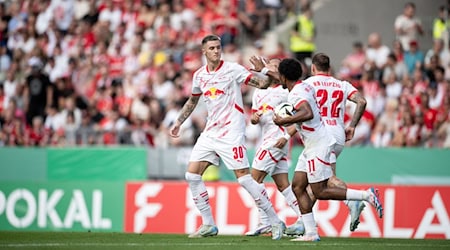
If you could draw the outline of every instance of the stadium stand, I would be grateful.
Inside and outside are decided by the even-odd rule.
[[[192,74],[203,62],[198,45],[205,34],[214,33],[222,38],[224,57],[246,65],[245,54],[258,53],[267,57],[291,56],[282,43],[266,44],[264,34],[282,24],[288,17],[298,15],[300,8],[298,1],[227,0],[65,0],[0,1],[0,145],[5,147],[26,146],[125,145],[160,147],[191,146],[204,124],[204,108],[200,105],[184,126],[181,138],[169,138],[167,131],[190,92]],[[383,45],[383,41],[369,36],[366,44],[362,41],[355,42],[355,49],[335,71],[337,76],[350,81],[363,92],[368,101],[368,108],[350,145],[368,145],[376,147],[450,147],[450,89],[448,81],[450,77],[448,42],[437,39],[433,48],[424,48],[415,40],[410,41],[409,46],[422,53],[423,57],[402,50],[400,42]],[[379,45],[389,47],[389,53],[379,66],[369,60]],[[250,110],[252,90],[244,87],[244,100]],[[254,128],[249,126],[249,141],[256,143]],[[272,54],[262,49],[266,46],[278,47]]]

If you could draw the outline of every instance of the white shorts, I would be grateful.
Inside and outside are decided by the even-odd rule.
[[[333,172],[331,166],[331,158],[334,145],[327,146],[316,147],[309,149],[305,148],[300,155],[296,166],[295,171],[299,171],[306,172],[308,179],[309,183],[315,183],[323,181],[328,179],[333,176]]]
[[[207,161],[217,166],[219,165],[219,159],[222,159],[223,162],[228,169],[233,170],[249,168],[249,161],[248,161],[246,148],[244,143],[245,139],[244,135],[233,138],[217,138],[209,137],[202,133],[193,148],[190,158],[189,162]]]
[[[343,150],[344,149],[344,145],[338,144],[337,143],[333,145],[333,149],[331,153],[330,159],[330,163],[336,163],[337,161],[337,159]]]
[[[253,160],[252,164],[252,168],[268,173],[270,176],[283,173],[288,173],[287,150],[287,145],[282,149],[273,147],[269,147],[261,146],[257,151]],[[274,145],[276,141],[271,143]]]

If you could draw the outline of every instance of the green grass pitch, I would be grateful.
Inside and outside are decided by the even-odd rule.
[[[405,250],[415,249],[419,250],[430,249],[450,249],[450,240],[424,240],[402,239],[383,239],[361,238],[324,238],[319,242],[291,242],[289,237],[285,237],[278,241],[274,241],[270,237],[264,236],[255,237],[237,236],[224,236],[220,235],[216,237],[189,239],[186,235],[164,234],[136,234],[114,233],[70,232],[0,232],[0,249],[84,249],[94,250],[103,249],[118,249],[122,250],[135,249],[153,249],[174,250],[197,249],[219,250],[220,249],[232,249],[259,250],[266,249],[274,250],[278,247],[283,250],[297,249],[313,249],[317,250],[326,249],[342,249],[349,250],[358,249],[371,250],[388,249]]]

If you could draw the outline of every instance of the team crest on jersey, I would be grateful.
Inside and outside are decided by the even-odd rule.
[[[272,111],[275,109],[272,106],[266,103],[264,103],[259,107],[260,108],[258,109],[264,113],[269,112],[267,111]]]
[[[204,94],[205,97],[209,97],[211,99],[215,99],[219,96],[225,94],[225,92],[223,90],[215,88],[216,87],[211,87],[213,88],[208,89]]]

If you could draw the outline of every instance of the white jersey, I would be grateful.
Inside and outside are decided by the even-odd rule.
[[[338,144],[343,145],[345,144],[345,128],[344,119],[346,104],[346,100],[353,94],[357,92],[356,88],[348,82],[339,80],[327,75],[316,75],[304,80],[315,89],[317,101],[323,121],[330,134],[332,134],[336,140]]]
[[[256,89],[253,95],[252,104],[252,112],[262,111],[262,114],[260,118],[259,123],[262,129],[263,143],[270,141],[277,140],[283,136],[285,132],[284,127],[278,126],[273,122],[273,112],[275,107],[280,104],[287,101],[288,93],[289,93],[287,89],[283,89],[282,85],[275,85],[277,86],[270,87],[266,89]]]
[[[303,141],[305,148],[310,148],[318,146],[331,145],[335,143],[335,140],[329,136],[326,128],[322,121],[318,105],[317,105],[314,88],[308,84],[300,81],[296,83],[292,90],[289,93],[288,98],[288,102],[294,105],[295,111],[304,102],[308,102],[312,110],[313,114],[313,119],[297,124],[297,129],[299,132]]]
[[[193,78],[192,95],[203,95],[208,112],[207,123],[203,133],[210,137],[223,138],[232,137],[244,134],[246,124],[244,114],[244,109],[240,84],[249,82],[251,74],[246,68],[236,63],[227,62],[221,61],[219,67],[213,72],[209,72],[207,66],[203,66],[195,72]]]

